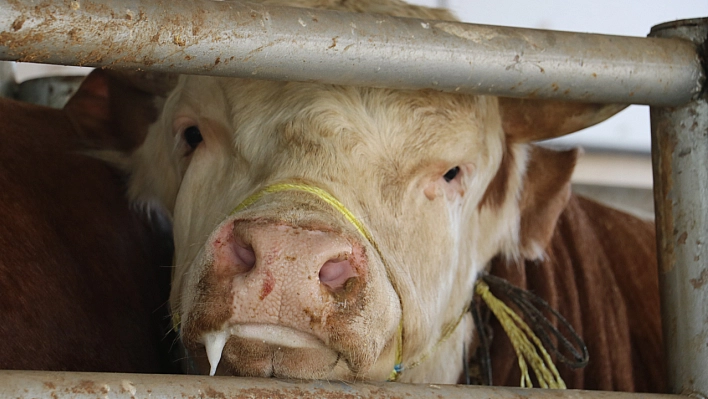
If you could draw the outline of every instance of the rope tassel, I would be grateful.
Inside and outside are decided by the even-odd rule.
[[[518,358],[519,366],[521,370],[521,378],[520,387],[525,388],[533,387],[529,372],[528,363],[534,372],[538,381],[542,388],[565,389],[566,385],[541,341],[531,329],[516,313],[500,300],[493,295],[485,282],[480,280],[475,287],[475,292],[483,299],[500,322],[503,328],[510,339]],[[541,353],[539,356],[538,349]]]

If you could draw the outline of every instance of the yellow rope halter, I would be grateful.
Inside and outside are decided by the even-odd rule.
[[[295,190],[313,194],[331,206],[342,214],[356,229],[373,247],[384,264],[387,274],[390,273],[390,269],[386,263],[381,251],[373,237],[366,228],[346,206],[326,191],[320,188],[306,184],[305,183],[277,183],[266,187],[261,190],[256,192],[248,197],[237,206],[231,213],[232,215],[249,207],[266,195],[279,192]],[[403,369],[402,363],[403,343],[403,316],[401,315],[397,331],[398,339],[396,343],[395,365],[389,377],[389,381],[395,381],[399,376]],[[403,307],[398,291],[394,288],[402,311]],[[389,274],[389,280],[393,285],[393,281]]]

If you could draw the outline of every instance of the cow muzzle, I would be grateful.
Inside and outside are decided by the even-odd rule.
[[[392,312],[371,311],[370,301],[380,296],[387,279],[372,279],[366,242],[355,232],[350,232],[328,219],[332,215],[326,213],[302,219],[260,211],[241,214],[237,212],[222,223],[210,236],[199,259],[201,275],[196,284],[196,297],[186,316],[181,338],[201,373],[267,377],[354,379],[369,370],[392,337],[370,333],[371,324],[383,326],[383,331],[395,329],[395,322],[378,315]],[[287,207],[292,209],[293,204],[286,201]]]

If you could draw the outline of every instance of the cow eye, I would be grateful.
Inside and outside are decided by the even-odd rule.
[[[190,126],[183,131],[184,138],[187,144],[194,150],[203,140],[203,138],[199,128],[196,126]]]
[[[460,171],[460,168],[461,167],[457,166],[447,171],[443,177],[447,183],[451,182],[457,176]]]

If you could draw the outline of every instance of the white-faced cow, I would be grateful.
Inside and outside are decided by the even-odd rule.
[[[387,380],[394,374],[400,382],[456,383],[462,370],[462,350],[472,342],[473,321],[466,313],[479,273],[488,268],[492,259],[542,260],[570,196],[569,179],[576,157],[576,151],[557,152],[538,148],[529,142],[575,131],[610,117],[619,107],[505,99],[485,96],[304,83],[193,76],[183,76],[159,96],[160,117],[151,124],[144,144],[131,154],[106,154],[130,172],[129,194],[134,201],[161,206],[174,217],[175,264],[170,305],[185,347],[201,373],[348,380]],[[431,19],[451,19],[447,12],[407,5],[396,0],[368,1],[302,0],[288,4]]]

